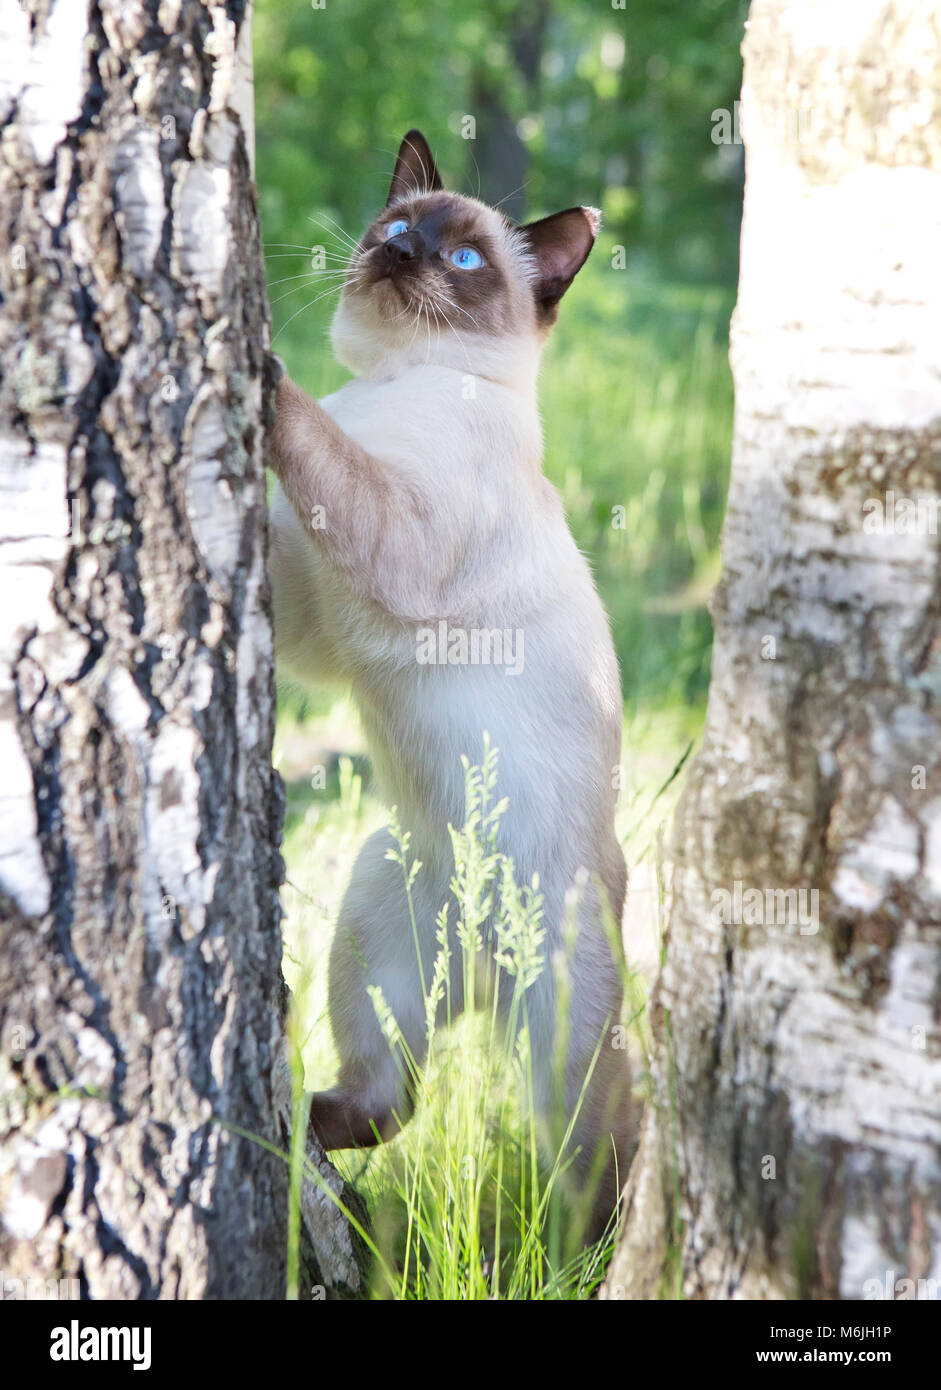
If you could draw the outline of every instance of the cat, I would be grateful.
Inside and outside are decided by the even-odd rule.
[[[519,884],[539,874],[548,955],[560,948],[567,890],[587,872],[571,969],[565,1092],[571,1114],[590,1073],[574,1126],[575,1170],[584,1184],[601,1168],[593,1230],[599,1233],[615,1209],[634,1143],[628,1054],[616,1044],[622,973],[595,884],[616,924],[623,911],[627,868],[613,827],[622,714],[619,673],[607,620],[585,560],[573,542],[558,495],[541,471],[542,437],[536,391],[540,355],[562,298],[593,246],[601,220],[594,208],[574,207],[522,227],[478,200],[444,190],[427,141],[413,129],[401,143],[386,204],[353,252],[331,331],[334,354],[355,375],[342,389],[316,404],[285,375],[279,384],[271,449],[278,481],[271,504],[270,563],[278,666],[301,683],[337,679],[353,687],[375,771],[422,865],[412,890],[424,975],[429,979],[436,950],[435,921],[454,871],[449,827],[464,824],[463,756],[478,764],[485,730],[499,751],[499,794],[508,798],[498,844],[514,861]],[[413,1108],[401,1067],[383,1037],[367,986],[378,984],[417,1062],[424,1060],[425,1009],[401,867],[387,859],[391,834],[382,830],[362,847],[342,904],[329,968],[329,1013],[340,1061],[337,1086],[312,1098],[311,1127],[325,1149],[371,1144],[395,1134]],[[528,995],[537,1105],[549,1107],[556,1006],[553,971],[547,965]],[[501,665],[498,637],[514,650]]]

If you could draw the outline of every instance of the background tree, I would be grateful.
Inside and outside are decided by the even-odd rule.
[[[279,914],[281,792],[270,758],[274,711],[271,635],[264,561],[263,406],[268,318],[250,163],[249,17],[244,3],[36,3],[4,6],[3,161],[0,171],[0,319],[3,608],[0,641],[0,747],[3,767],[0,925],[0,1267],[8,1278],[75,1278],[86,1297],[282,1297],[286,1278],[287,1168],[262,1145],[286,1142]],[[357,1284],[348,1231],[305,1190],[325,1280]]]
[[[830,21],[812,0],[754,0],[746,37],[743,106],[747,169],[741,279],[733,333],[736,420],[731,489],[723,541],[724,575],[713,604],[716,640],[704,746],[690,773],[675,825],[674,868],[665,968],[653,1007],[655,1100],[631,1180],[627,1234],[609,1274],[609,1296],[642,1297],[655,1290],[668,1252],[687,1296],[859,1298],[916,1292],[895,1280],[941,1278],[941,713],[941,640],[936,509],[941,491],[941,282],[936,265],[941,223],[941,61],[935,5],[917,0],[839,6]],[[817,893],[801,923],[772,894]],[[728,913],[735,892],[760,892]]]
[[[453,185],[503,203],[513,217],[536,216],[583,200],[603,208],[613,238],[628,245],[633,266],[643,263],[670,277],[733,284],[737,267],[736,240],[741,208],[741,148],[717,146],[702,110],[731,109],[741,84],[740,38],[747,0],[667,0],[662,5],[586,6],[578,0],[445,0],[433,7],[407,0],[393,7],[346,0],[342,8],[260,0],[256,51],[262,209],[266,240],[293,242],[321,235],[307,217],[325,213],[357,231],[375,215],[378,193],[389,181],[399,139],[412,126],[423,128]]]

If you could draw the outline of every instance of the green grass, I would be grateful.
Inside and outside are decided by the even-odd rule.
[[[485,1000],[477,1013],[430,1030],[428,1063],[416,1081],[419,1100],[414,1117],[395,1140],[374,1149],[333,1154],[336,1165],[368,1203],[373,1238],[382,1257],[374,1263],[371,1296],[409,1298],[580,1298],[589,1296],[602,1277],[611,1243],[582,1251],[576,1225],[527,1112],[524,1061]],[[314,729],[342,731],[349,751],[328,768],[324,787],[311,788],[308,778],[287,777],[288,807],[284,851],[288,869],[285,903],[285,973],[295,999],[295,1032],[302,1050],[305,1087],[316,1091],[334,1083],[337,1065],[327,1012],[327,958],[342,894],[362,839],[391,819],[371,788],[352,709],[345,699],[317,719],[282,716],[274,761],[284,769],[284,747],[297,759],[302,742]],[[625,727],[626,741],[640,752],[626,763],[616,827],[634,880],[653,882],[658,833],[674,806],[680,780],[672,775],[698,731],[696,712],[676,710],[636,719]],[[641,892],[637,912],[644,919],[629,932],[624,1023],[630,1027],[638,1099],[645,1094],[648,1029],[645,1011],[649,982],[659,954],[659,894],[649,903]],[[481,901],[500,866],[495,867],[463,902]],[[638,931],[643,940],[638,964],[630,946]],[[324,767],[324,750],[314,747],[315,766]],[[533,920],[523,910],[520,930],[531,929]],[[411,870],[406,848],[403,875]]]
[[[633,884],[627,920],[628,999],[637,1086],[645,1088],[646,994],[658,961],[660,892],[653,864],[683,777],[673,775],[701,729],[711,650],[711,628],[704,600],[718,573],[718,546],[730,449],[732,402],[727,356],[728,294],[644,282],[610,267],[610,248],[601,243],[569,293],[544,363],[540,397],[547,441],[546,471],[561,491],[576,541],[589,558],[612,623],[625,694],[623,770],[617,825]],[[484,1010],[435,1031],[415,1117],[396,1140],[373,1150],[336,1155],[337,1165],[366,1199],[376,1251],[370,1296],[399,1298],[584,1298],[602,1275],[608,1251],[575,1249],[559,1179],[536,1144],[525,1104],[525,1066]],[[313,1090],[333,1084],[337,1067],[327,1015],[326,964],[339,904],[358,849],[367,835],[390,820],[373,787],[356,712],[350,700],[314,691],[306,698],[282,691],[275,755],[287,788],[285,971],[296,998],[306,1086]],[[347,376],[331,359],[325,335],[333,297],[295,318],[275,342],[294,378],[316,396],[337,388]],[[275,308],[275,328],[318,291],[302,288]],[[270,261],[273,280],[301,268],[288,258]]]
[[[390,1046],[417,1101],[414,1118],[394,1141],[375,1149],[333,1155],[339,1170],[368,1201],[373,1259],[370,1295],[386,1299],[585,1299],[598,1287],[611,1252],[613,1234],[587,1247],[580,1236],[590,1207],[591,1190],[577,1193],[566,1185],[573,1117],[561,1106],[568,974],[565,956],[547,961],[538,884],[518,885],[512,862],[496,848],[497,827],[506,803],[498,800],[497,751],[487,750],[481,767],[465,767],[467,820],[461,830],[452,830],[455,870],[451,896],[437,920],[438,955],[422,984],[426,1005],[427,1062],[418,1069],[380,992],[373,991],[375,1008]],[[297,1134],[306,1132],[300,1090],[330,1084],[336,1064],[327,1047],[323,992],[324,957],[330,933],[328,916],[298,884],[293,890],[299,900],[289,918],[286,971],[294,998],[292,1033],[303,1061],[297,1072]],[[526,1012],[528,989],[544,969],[553,969],[559,1006],[555,1076],[559,1103],[546,1128],[535,1114]],[[305,833],[307,820],[353,847],[370,812],[359,778],[344,759],[334,814],[303,818],[291,832],[289,855]],[[496,969],[509,977],[512,996],[506,1016],[498,1014],[492,979],[483,978],[483,928],[492,911]],[[627,1008],[622,1023],[636,1030],[636,1041],[643,1052],[643,986],[625,965]],[[409,896],[421,868],[393,814],[394,852]],[[459,960],[467,1011],[459,1021],[452,1015],[449,961]],[[291,1242],[297,1248],[297,1209],[292,1210]],[[298,853],[297,864],[310,863],[314,878],[316,861]],[[295,1192],[302,1172],[295,1149]]]

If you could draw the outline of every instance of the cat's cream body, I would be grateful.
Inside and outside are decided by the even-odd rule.
[[[519,883],[539,874],[550,951],[560,948],[565,899],[581,870],[601,885],[617,918],[624,902],[625,867],[613,826],[622,713],[618,671],[607,622],[586,563],[571,537],[558,496],[541,472],[542,438],[535,387],[544,328],[521,300],[516,333],[414,331],[411,319],[378,322],[367,301],[343,295],[332,333],[336,355],[358,375],[317,407],[290,383],[281,385],[275,446],[282,481],[272,503],[270,560],[278,660],[299,682],[334,679],[353,687],[381,787],[412,837],[411,854],[423,863],[412,893],[426,977],[435,956],[435,916],[448,897],[453,864],[448,826],[464,823],[463,755],[479,763],[485,730],[499,752],[499,795],[508,798],[499,843],[515,862]],[[343,904],[331,961],[330,1014],[342,1063],[338,1087],[314,1101],[314,1124],[329,1145],[395,1130],[391,1110],[408,1113],[399,1070],[383,1039],[366,985],[378,984],[417,1058],[423,1056],[424,1005],[401,869],[386,859],[387,831],[364,846]],[[612,1123],[622,1169],[626,1159],[629,1099],[624,1057],[604,1035],[617,1020],[621,976],[590,884],[584,891],[572,972],[568,1088],[571,1104],[600,1042],[599,1060],[578,1128],[586,1164],[602,1134],[602,1111],[613,1090],[616,1116]],[[522,633],[517,674],[494,664],[420,664],[419,635],[444,621],[453,629]],[[547,1102],[555,1007],[549,967],[534,987],[529,1008],[538,1098]],[[519,259],[514,290],[528,296],[533,262],[510,234],[506,254]],[[322,506],[321,525],[301,523]],[[499,217],[476,203],[479,217]]]

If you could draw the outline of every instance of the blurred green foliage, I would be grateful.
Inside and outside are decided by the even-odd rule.
[[[377,5],[376,0],[326,0],[322,9],[300,0],[259,0],[255,39],[259,175],[266,234],[274,240],[297,241],[312,206],[327,209],[345,225],[362,226],[383,202],[399,139],[411,125],[424,129],[452,186],[492,201],[508,197],[513,215],[540,215],[580,201],[604,208],[609,231],[630,255],[665,276],[731,284],[735,280],[742,181],[741,147],[714,145],[712,110],[733,108],[741,82],[740,44],[748,0],[624,0],[625,9],[599,0],[441,0]],[[500,176],[522,166],[524,208]],[[476,120],[475,139],[462,139],[462,120]]]
[[[737,264],[742,150],[712,143],[713,109],[731,110],[738,94],[745,0],[626,0],[627,8],[582,0],[481,0],[468,4],[326,0],[322,9],[300,0],[260,0],[256,28],[257,168],[276,343],[294,377],[316,397],[338,388],[347,375],[333,360],[325,336],[336,298],[336,269],[384,200],[400,137],[415,124],[428,135],[448,186],[477,193],[523,219],[584,201],[604,208],[603,236],[566,298],[545,360],[540,399],[546,428],[546,471],[562,492],[576,540],[590,558],[611,619],[628,702],[700,704],[707,686],[712,631],[703,601],[715,574],[730,449],[732,399],[727,357],[727,329]],[[326,271],[311,272],[309,247],[326,247]]]

